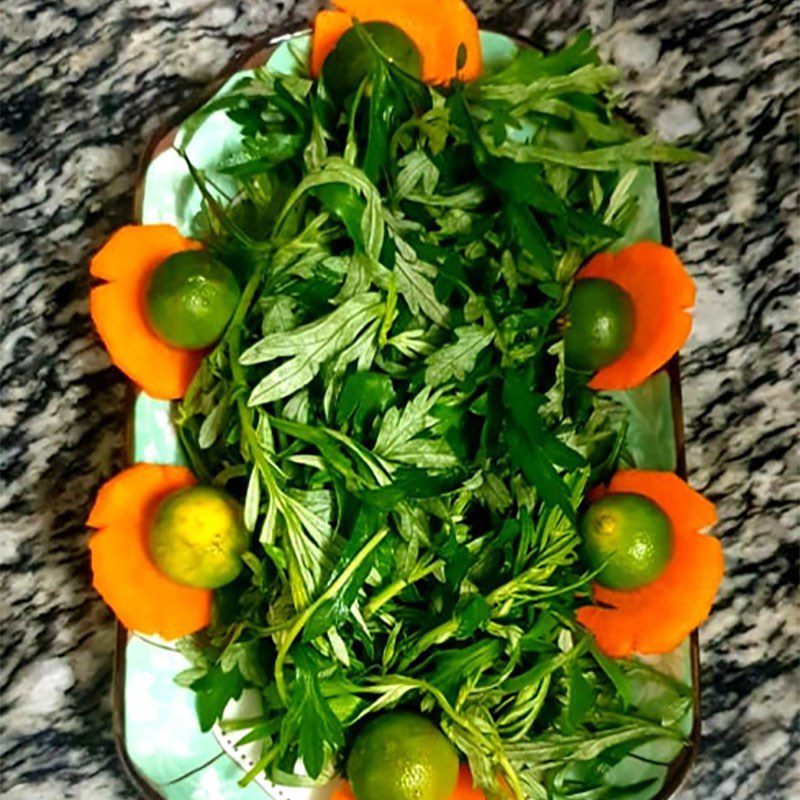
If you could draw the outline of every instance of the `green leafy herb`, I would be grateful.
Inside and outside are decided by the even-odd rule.
[[[464,381],[469,373],[473,370],[477,357],[493,341],[494,333],[485,331],[475,325],[458,327],[454,330],[456,341],[442,347],[426,359],[425,381],[429,386],[436,387],[451,380]]]
[[[205,359],[175,418],[186,455],[198,476],[224,486],[241,500],[253,543],[238,581],[216,593],[213,627],[182,647],[193,663],[178,679],[195,690],[201,727],[209,729],[247,686],[261,694],[263,715],[238,726],[247,741],[261,742],[263,755],[250,774],[286,775],[300,758],[311,780],[325,781],[343,757],[346,735],[361,718],[403,704],[429,713],[468,760],[478,782],[491,794],[502,777],[516,798],[624,797],[605,777],[635,747],[661,739],[679,741],[688,698],[660,673],[602,656],[574,620],[593,576],[581,567],[574,519],[590,485],[630,455],[637,461],[669,440],[660,394],[648,387],[613,399],[594,395],[564,366],[560,316],[576,270],[586,257],[629,236],[637,216],[637,183],[653,160],[686,160],[688,154],[636,134],[614,110],[614,69],[601,63],[587,34],[553,54],[522,49],[504,70],[468,86],[429,88],[401,72],[375,46],[372,72],[348,98],[331,98],[322,82],[260,71],[207,110],[225,110],[242,127],[242,152],[221,166],[237,190],[231,198],[214,191],[212,177],[190,167],[203,196],[206,243],[242,278],[241,300],[224,338]],[[638,415],[658,421],[658,431],[638,425]],[[622,448],[628,413],[636,432]],[[355,26],[366,47],[374,47],[365,29]],[[201,119],[192,118],[186,141]]]

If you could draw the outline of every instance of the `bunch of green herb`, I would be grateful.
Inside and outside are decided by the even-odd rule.
[[[181,440],[195,473],[241,497],[252,542],[245,575],[216,594],[214,625],[183,647],[194,665],[178,679],[195,690],[201,726],[208,730],[246,686],[259,690],[263,711],[257,718],[226,723],[263,747],[249,778],[263,771],[282,782],[325,781],[337,767],[359,721],[381,710],[408,706],[432,716],[467,760],[478,782],[495,797],[501,776],[516,798],[624,797],[605,780],[612,767],[646,741],[680,737],[676,724],[690,704],[685,689],[637,664],[604,658],[574,620],[575,607],[588,602],[589,575],[579,561],[575,517],[589,487],[614,470],[624,441],[625,412],[585,389],[585,377],[565,370],[559,321],[578,265],[622,237],[637,210],[633,185],[640,164],[685,157],[637,133],[613,112],[614,69],[601,63],[587,35],[551,56],[523,49],[505,69],[468,86],[433,89],[404,74],[380,53],[358,90],[344,100],[332,98],[323,81],[258,73],[216,104],[242,126],[242,152],[209,173],[192,172],[206,199],[200,223],[208,245],[240,276],[242,299],[224,338],[206,359],[176,416]],[[632,692],[644,680],[661,687],[656,704],[632,703]],[[293,775],[299,758],[308,778]],[[362,29],[363,46],[375,47]]]

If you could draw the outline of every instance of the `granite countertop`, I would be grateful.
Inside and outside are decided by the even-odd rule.
[[[110,688],[114,622],[91,588],[84,521],[94,490],[122,464],[126,386],[93,336],[88,316],[88,257],[116,227],[129,221],[137,160],[158,125],[258,35],[307,23],[317,4],[251,0],[11,0],[0,9],[3,66],[1,127],[3,182],[2,424],[4,481],[1,553],[2,641],[1,794],[8,800],[120,800],[134,797],[115,755],[111,731]],[[711,620],[702,633],[704,733],[701,756],[681,797],[685,800],[786,800],[800,795],[798,665],[798,357],[798,123],[796,6],[788,0],[522,0],[476,3],[485,26],[545,37],[554,44],[587,23],[597,32],[603,48],[624,71],[630,106],[665,139],[699,143],[712,157],[704,164],[669,170],[677,246],[697,280],[699,312],[684,360],[684,391],[689,467],[694,486],[718,503],[729,572]]]

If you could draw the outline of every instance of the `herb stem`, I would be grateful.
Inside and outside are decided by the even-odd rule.
[[[260,261],[248,280],[226,334],[225,343],[229,350],[230,364],[236,392],[236,403],[244,440],[253,459],[266,484],[268,492],[280,503],[280,491],[274,473],[275,465],[264,455],[263,446],[252,424],[251,411],[244,398],[242,392],[246,387],[244,368],[240,362],[241,336],[245,319],[263,277],[265,261]]]
[[[451,617],[451,619],[439,625],[420,637],[410,651],[401,664],[401,669],[406,669],[426,650],[432,646],[440,644],[452,637],[457,632],[459,623],[457,619]]]
[[[239,785],[243,788],[247,786],[272,763],[279,753],[279,746],[275,745],[262,755],[247,774],[239,781]]]
[[[414,571],[409,577],[398,579],[391,583],[371,599],[364,608],[363,615],[365,619],[369,619],[384,605],[407,587],[433,573],[443,565],[444,561],[438,560],[425,567]]]
[[[219,724],[220,730],[227,733],[245,729],[250,729],[264,722],[269,720],[268,716],[262,715],[244,718],[224,719],[220,720]]]
[[[563,562],[557,559],[571,554],[574,550],[575,544],[572,537],[567,537],[540,555],[538,561],[526,570],[495,589],[487,597],[487,602],[491,605],[496,605],[526,589],[531,589],[549,579]]]
[[[284,703],[288,704],[288,696],[283,669],[286,658],[293,643],[313,614],[322,604],[337,594],[367,557],[383,540],[389,534],[389,529],[384,527],[375,533],[354,557],[347,566],[322,594],[299,614],[281,642],[276,657],[274,671],[277,690]]]
[[[241,335],[246,317],[262,279],[264,268],[264,261],[259,261],[248,280],[227,329],[223,343],[229,350],[231,370],[236,384],[245,385],[243,368],[239,361],[241,346]]]

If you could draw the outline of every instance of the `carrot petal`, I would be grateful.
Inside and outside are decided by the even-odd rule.
[[[341,784],[336,788],[331,796],[330,800],[355,800],[355,797],[348,782],[341,782]]]
[[[154,224],[152,225],[128,225],[118,229],[95,255],[90,262],[90,272],[92,276],[108,281],[141,281],[142,273],[150,273],[171,255],[189,249],[198,249],[202,246],[198,242],[183,237],[174,226],[166,224]]]
[[[202,247],[199,243],[185,238],[172,226],[168,225],[124,226],[114,234],[92,260],[89,270],[93,276],[109,281],[93,289],[90,294],[90,308],[92,319],[113,363],[153,398],[173,399],[183,396],[203,357],[202,352],[179,349],[166,344],[150,329],[145,312],[145,295],[150,275],[167,258],[175,253]]]
[[[589,606],[579,609],[577,616],[579,622],[592,632],[601,650],[611,657],[628,657],[634,653],[653,654],[670,652],[707,618],[723,576],[724,568],[722,549],[718,539],[698,532],[716,523],[716,513],[713,505],[673,473],[641,470],[624,470],[615,474],[608,487],[594,492],[592,498],[615,493],[635,493],[650,498],[668,515],[673,527],[673,555],[665,571],[654,582],[633,591],[614,591],[595,584],[593,588],[594,599],[605,606]]]
[[[486,800],[486,795],[482,790],[474,785],[472,773],[466,764],[462,764],[460,767],[457,785],[451,800]]]
[[[427,0],[387,0],[378,4],[373,0],[332,0],[339,11],[320,11],[315,19],[311,61],[312,74],[318,77],[325,59],[334,47],[343,33],[351,26],[351,17],[361,22],[386,22],[397,26],[415,43],[422,57],[422,80],[432,84],[445,84],[457,77],[464,82],[476,79],[482,73],[482,59],[477,19],[463,0],[441,0],[433,4]],[[461,69],[457,69],[459,50],[463,44],[467,57]]]
[[[341,36],[352,26],[352,18],[344,12],[333,10],[323,10],[318,12],[314,20],[311,59],[311,71],[314,78],[319,77],[324,62],[328,55],[332,52]]]
[[[683,346],[691,331],[692,319],[686,310],[694,305],[696,291],[694,284],[685,267],[672,249],[653,242],[640,242],[615,253],[601,253],[591,259],[576,275],[576,279],[599,278],[613,282],[628,293],[634,303],[635,319],[632,341],[623,355],[611,364],[597,371],[588,385],[595,390],[620,390],[638,386],[659,369]]]
[[[101,487],[87,522],[88,526],[100,529],[89,539],[94,586],[125,627],[146,634],[157,634],[166,639],[179,638],[206,627],[210,623],[211,592],[178,584],[161,573],[150,558],[148,547],[149,524],[158,505],[169,493],[196,483],[193,474],[185,467],[138,464],[121,472]]]

